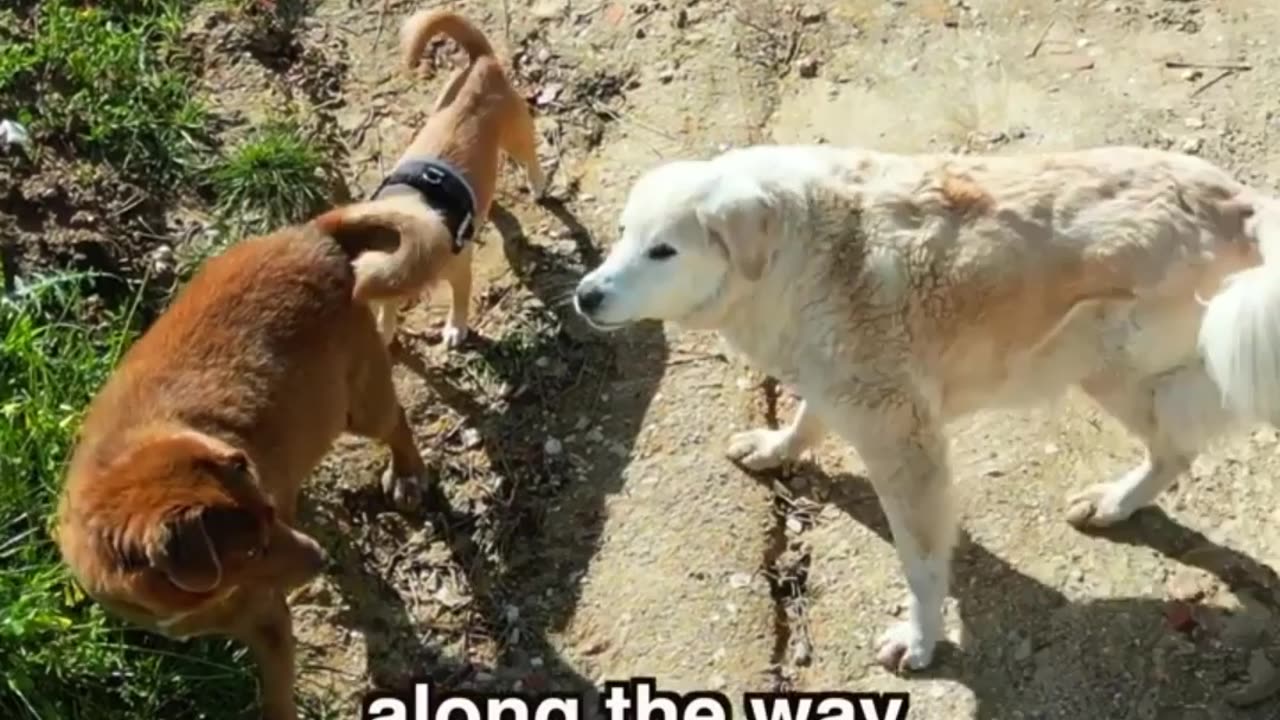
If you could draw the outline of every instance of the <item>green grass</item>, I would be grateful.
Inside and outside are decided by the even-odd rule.
[[[87,159],[109,163],[128,177],[168,183],[188,176],[207,148],[203,140],[209,114],[195,92],[191,63],[184,57],[181,37],[186,11],[191,3],[186,0],[103,0],[91,6],[69,0],[44,0],[24,19],[10,10],[0,15],[0,115],[17,119],[32,128],[36,145],[66,146],[66,150]]]
[[[324,154],[307,139],[296,124],[283,120],[262,126],[243,142],[231,150],[212,172],[211,181],[219,202],[219,214],[232,232],[260,232],[306,219],[323,208],[328,199],[327,184],[323,173],[326,166]]]
[[[0,717],[17,720],[150,720],[154,718],[239,718],[254,703],[255,683],[250,666],[239,657],[244,651],[225,640],[213,639],[181,644],[135,629],[106,616],[99,606],[83,596],[62,566],[48,529],[68,455],[82,412],[135,333],[129,309],[87,323],[80,317],[79,278],[60,278],[29,286],[10,298],[0,297],[0,665]]]
[[[112,618],[80,592],[61,564],[48,527],[83,411],[139,329],[132,308],[89,312],[81,294],[86,277],[34,280],[7,297],[0,287],[0,718],[7,720],[150,720],[154,718],[236,720],[256,715],[256,674],[242,647],[220,637],[178,644]],[[163,199],[193,189],[210,201],[222,227],[236,233],[301,220],[321,208],[327,199],[323,155],[294,124],[279,121],[262,128],[224,154],[208,136],[215,111],[198,96],[196,71],[181,33],[193,0],[0,0],[0,118],[16,119],[32,130],[35,166],[71,159],[94,169],[105,166]],[[337,717],[330,708],[304,706],[304,717]]]

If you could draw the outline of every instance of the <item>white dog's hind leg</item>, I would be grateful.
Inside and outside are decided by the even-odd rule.
[[[1142,463],[1111,482],[1095,485],[1070,498],[1067,519],[1075,527],[1105,527],[1125,520],[1138,510],[1151,504],[1190,464],[1204,444],[1230,426],[1231,418],[1221,406],[1216,389],[1199,364],[1153,378],[1113,377],[1086,383],[1085,390],[1145,443],[1147,456]]]
[[[850,439],[867,466],[869,476],[887,518],[897,553],[904,569],[909,589],[908,618],[888,628],[881,639],[876,659],[891,670],[922,669],[931,665],[936,644],[943,636],[943,603],[948,590],[951,557],[956,535],[956,518],[952,503],[946,441],[937,427],[924,424],[925,411],[913,412],[908,406],[900,417],[912,417],[912,424],[894,431],[894,422],[877,422],[874,416],[860,428],[839,428],[842,434]]]
[[[801,454],[821,441],[826,433],[824,425],[807,403],[802,400],[796,415],[789,426],[779,429],[759,428],[735,434],[730,439],[727,456],[747,468],[756,471],[771,469],[798,458]]]

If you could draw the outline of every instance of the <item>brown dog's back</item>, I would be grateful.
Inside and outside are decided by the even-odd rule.
[[[173,421],[243,443],[249,454],[270,458],[277,467],[261,468],[263,474],[286,485],[297,484],[343,427],[343,352],[331,349],[351,343],[351,330],[363,323],[373,330],[367,310],[351,302],[353,276],[347,254],[330,238],[300,229],[244,241],[209,261],[147,333],[133,345],[91,409],[82,431],[82,445],[72,469],[71,483],[76,483],[80,463],[108,463],[118,446],[127,442],[132,429]],[[324,426],[297,433],[296,423]]]

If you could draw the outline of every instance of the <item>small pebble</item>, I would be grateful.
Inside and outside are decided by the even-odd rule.
[[[822,22],[825,18],[825,10],[817,5],[812,4],[803,6],[800,10],[798,17],[801,22],[805,24],[814,24]]]

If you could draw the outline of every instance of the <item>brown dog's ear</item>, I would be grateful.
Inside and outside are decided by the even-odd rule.
[[[222,569],[213,541],[205,527],[203,508],[192,508],[157,525],[146,540],[146,555],[152,566],[165,573],[173,584],[183,590],[194,593],[212,592],[221,583]]]
[[[780,222],[780,212],[776,201],[759,184],[739,179],[722,181],[703,199],[698,210],[698,216],[711,242],[725,253],[733,267],[746,279],[753,282],[761,278],[771,259]]]

